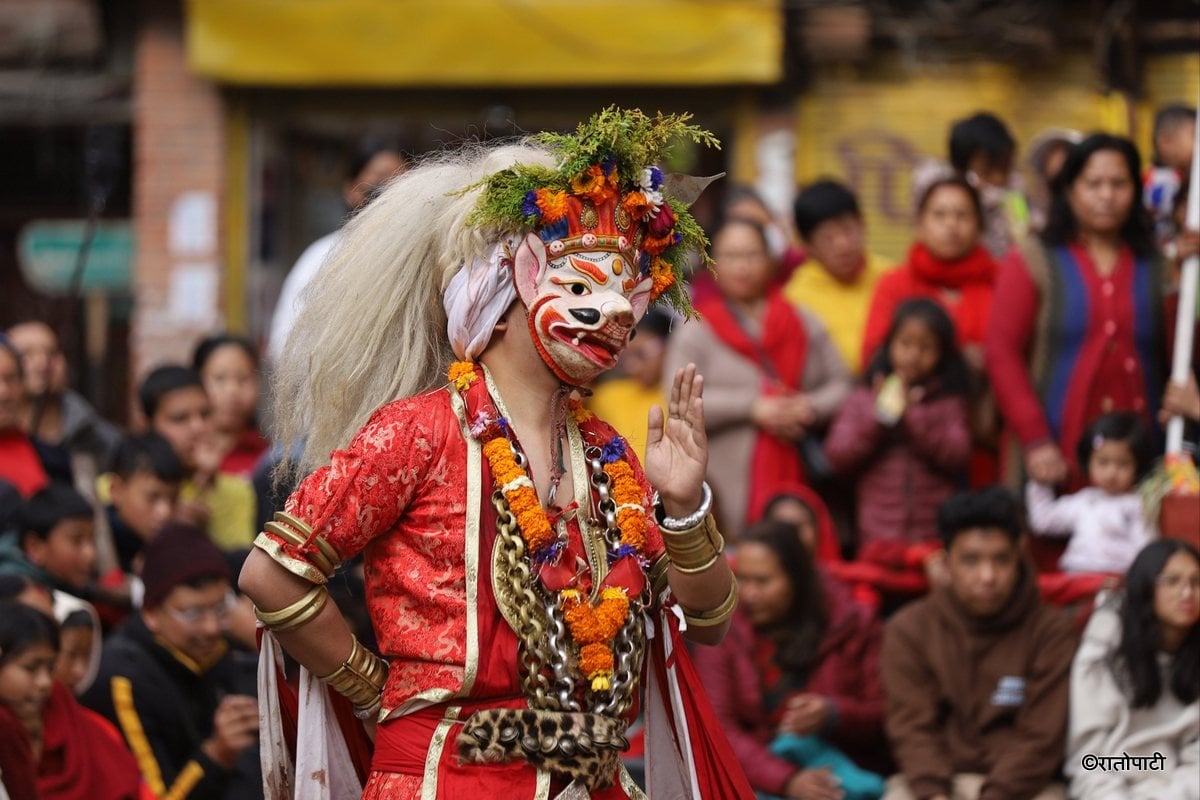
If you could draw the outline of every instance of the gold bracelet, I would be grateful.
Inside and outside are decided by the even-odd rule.
[[[669,556],[662,554],[653,564],[647,574],[647,580],[650,584],[654,602],[657,602],[668,585],[668,568],[671,562]]]
[[[713,553],[708,560],[696,566],[688,567],[682,567],[677,564],[672,563],[676,571],[683,574],[697,574],[705,572],[721,560],[724,556],[724,552],[718,551]]]
[[[729,593],[721,605],[714,609],[701,612],[691,612],[685,606],[680,605],[684,612],[684,618],[689,626],[700,627],[713,627],[721,624],[730,618],[738,603],[738,589],[736,580],[731,580],[731,587]]]
[[[673,565],[677,570],[686,574],[693,574],[708,569],[724,551],[724,540],[717,528],[713,517],[709,514],[699,525],[687,531],[675,532],[661,529],[665,547]]]
[[[388,673],[388,667],[386,662],[362,646],[356,636],[353,640],[351,652],[339,668],[327,676],[320,676],[321,680],[327,683],[351,702],[357,711],[370,709],[381,697]]]
[[[255,607],[254,612],[256,617],[269,629],[276,633],[292,630],[301,627],[316,618],[324,608],[329,598],[329,593],[324,585],[317,585],[296,602],[278,611],[266,611]]]

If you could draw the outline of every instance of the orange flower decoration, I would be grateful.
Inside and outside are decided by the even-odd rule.
[[[652,205],[643,193],[639,191],[631,191],[624,196],[621,201],[621,206],[627,213],[632,220],[637,221],[643,220],[652,208]]]
[[[516,519],[528,553],[536,555],[553,544],[555,536],[549,521],[531,484],[522,484],[509,489],[503,493],[510,509]],[[528,478],[527,472],[516,463],[510,444],[501,434],[483,444],[483,450],[492,471],[494,483],[499,487],[504,487],[522,478]]]
[[[650,273],[653,281],[651,293],[651,299],[654,300],[676,283],[676,277],[669,263],[657,257],[652,261]]]
[[[674,234],[669,231],[666,235],[660,236],[647,235],[643,240],[641,247],[643,251],[655,256],[659,255],[674,244]]]
[[[600,165],[592,165],[571,180],[571,190],[575,195],[588,198],[597,206],[601,205],[615,196],[616,192],[616,186],[612,176],[606,176]]]
[[[601,588],[596,604],[586,601],[578,589],[567,588],[560,591],[565,622],[577,647],[579,671],[589,680],[592,692],[609,691],[614,668],[613,641],[630,617],[631,603],[625,589],[618,587]],[[526,471],[517,463],[512,446],[499,425],[485,427],[491,437],[481,446],[492,472],[494,485],[503,492],[509,510],[516,519],[526,548],[526,558],[534,559],[548,552],[557,538]],[[616,459],[603,466],[612,483],[612,495],[618,506],[617,521],[622,543],[640,553],[644,552],[648,527],[642,488],[622,450],[617,448]],[[475,364],[456,362],[449,371],[449,379],[460,392],[469,388],[477,376]],[[575,401],[569,409],[577,425],[593,419],[594,414]]]
[[[476,367],[474,363],[466,361],[459,361],[452,364],[448,371],[448,380],[455,385],[456,389],[460,392],[466,391],[476,378]]]
[[[609,690],[613,667],[612,640],[627,620],[629,612],[629,601],[624,590],[616,587],[607,587],[601,591],[600,601],[595,605],[583,602],[578,591],[570,590],[564,592],[564,616],[574,641],[580,646],[579,659],[580,672],[591,682],[593,691]]]
[[[639,553],[644,552],[648,527],[646,522],[645,511],[640,509],[643,499],[641,486],[635,478],[631,467],[626,460],[619,460],[605,465],[604,469],[613,482],[613,498],[618,507],[617,521],[622,543],[634,547]]]
[[[563,191],[552,190],[543,188],[536,191],[536,203],[542,214],[543,221],[550,223],[558,222],[567,215],[567,194]]]

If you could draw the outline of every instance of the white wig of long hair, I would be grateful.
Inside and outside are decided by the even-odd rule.
[[[274,437],[289,452],[293,444],[304,441],[303,454],[296,465],[302,475],[327,462],[332,451],[345,447],[378,407],[394,399],[414,396],[444,384],[446,369],[453,359],[441,295],[458,270],[482,257],[500,239],[500,233],[466,225],[481,190],[459,193],[488,175],[519,163],[553,166],[553,158],[545,149],[522,142],[491,146],[474,144],[430,156],[389,183],[381,193],[346,224],[339,242],[303,294],[303,309],[287,341],[273,377]]]

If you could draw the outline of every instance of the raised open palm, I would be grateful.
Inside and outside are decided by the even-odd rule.
[[[688,364],[686,368],[677,370],[673,382],[664,426],[663,409],[655,405],[649,412],[645,468],[647,479],[661,496],[666,514],[673,516],[685,516],[698,509],[702,494],[701,487],[707,467],[708,449],[703,407],[703,377],[698,374],[695,364]]]

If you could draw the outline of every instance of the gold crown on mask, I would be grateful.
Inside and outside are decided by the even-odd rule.
[[[535,232],[545,244],[551,259],[582,251],[616,252],[653,280],[652,299],[665,301],[686,316],[695,315],[683,285],[690,253],[696,253],[707,263],[707,238],[687,209],[695,197],[683,197],[673,186],[704,187],[705,181],[664,174],[660,166],[673,142],[681,140],[719,148],[719,142],[706,130],[687,123],[691,115],[647,116],[640,111],[608,108],[581,124],[573,134],[543,133],[533,137],[533,143],[544,146],[559,157],[559,169],[521,164],[495,173],[476,185],[484,189],[468,224],[516,233]]]

